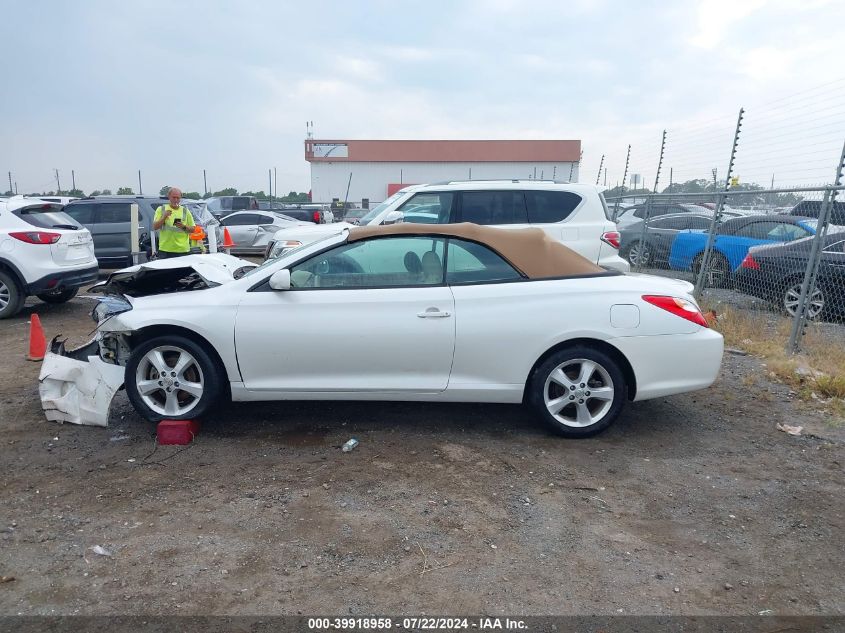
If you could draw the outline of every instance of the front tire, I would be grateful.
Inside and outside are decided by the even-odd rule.
[[[608,428],[618,418],[627,396],[627,387],[623,373],[618,364],[611,356],[600,350],[578,345],[554,353],[536,369],[529,386],[529,403],[549,428],[564,437],[581,438],[592,436]]]
[[[214,404],[223,390],[223,373],[208,352],[199,344],[183,336],[173,335],[153,338],[138,345],[132,352],[126,367],[125,387],[130,401],[138,413],[150,421],[192,419],[200,417]]]
[[[625,256],[631,265],[647,266],[651,261],[652,255],[648,244],[636,239],[628,248]]]
[[[14,277],[3,271],[0,271],[0,320],[12,317],[19,312],[25,300],[25,296],[18,285]]]
[[[790,317],[794,317],[800,303],[801,289],[803,282],[803,278],[800,279],[796,278],[791,281],[786,283],[781,295],[781,307]],[[829,311],[824,290],[817,285],[811,292],[808,292],[807,300],[808,304],[804,315],[810,320],[817,320],[825,317]]]
[[[38,298],[46,303],[53,304],[60,304],[65,303],[73,298],[77,295],[79,288],[66,288],[57,291],[39,294],[37,296]]]

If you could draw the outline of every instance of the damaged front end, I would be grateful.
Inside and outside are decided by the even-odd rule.
[[[131,311],[136,298],[153,295],[201,290],[215,287],[239,278],[256,265],[222,253],[210,255],[195,255],[146,263],[112,273],[107,280],[91,288],[91,292],[102,294],[91,314],[97,325],[94,338],[79,348],[67,350],[59,335],[53,339],[43,361],[39,377],[39,394],[47,420],[84,425],[107,426],[110,404],[116,392],[123,386],[126,365],[132,350],[132,332],[112,320],[115,316]]]

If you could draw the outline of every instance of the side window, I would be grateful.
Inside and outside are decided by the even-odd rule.
[[[232,198],[221,198],[219,201],[220,204],[222,209],[227,210],[233,210],[233,202]]]
[[[768,239],[780,241],[791,241],[809,236],[809,232],[800,226],[791,224],[780,224],[771,230],[768,235]]]
[[[340,288],[363,288],[401,286],[406,287],[439,285],[443,283],[444,237],[399,237],[391,236],[346,244],[317,255],[291,268],[291,287],[335,289]]]
[[[97,206],[96,213],[97,223],[126,223],[130,222],[130,203],[105,203]]]
[[[657,218],[659,219],[650,220],[648,225],[652,228],[659,229],[667,229],[676,228],[678,227],[673,225],[678,223],[677,218]]]
[[[581,202],[582,197],[572,192],[562,191],[529,191],[524,192],[527,205],[528,221],[533,224],[542,223],[554,223],[559,222],[567,218]]]
[[[477,283],[500,281],[514,281],[522,279],[521,274],[499,255],[485,246],[472,242],[456,239],[449,239],[448,246],[446,280],[446,284]]]
[[[255,216],[257,220],[256,224],[263,225],[274,224],[274,218],[264,215],[256,214]]]
[[[525,202],[525,197],[522,191],[466,191],[461,194],[461,221],[483,225],[528,224],[528,217]]]
[[[737,229],[734,233],[737,237],[742,237],[754,239],[766,240],[773,238],[768,237],[769,233],[779,225],[775,222],[767,221],[761,222],[754,222]]]
[[[452,220],[455,195],[450,192],[423,192],[415,195],[398,209],[403,213],[403,222],[409,222],[431,224],[449,224]]]
[[[845,253],[845,240],[842,240],[829,245],[824,249],[823,253],[841,254]]]
[[[79,203],[65,206],[63,210],[66,214],[70,216],[79,223],[85,225],[93,224],[94,209],[94,205],[90,203]]]
[[[250,204],[251,198],[247,197],[240,196],[229,199],[232,210],[246,210],[252,208]]]
[[[711,224],[711,220],[707,218],[699,217],[693,217],[689,219],[688,225],[690,229],[709,230]]]
[[[221,220],[221,226],[237,226],[252,225],[257,223],[257,216],[249,213],[237,213],[226,217]]]

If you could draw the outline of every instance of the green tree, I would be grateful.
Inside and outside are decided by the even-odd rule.
[[[170,187],[169,185],[164,185],[159,191],[159,195],[163,197],[168,195]]]
[[[112,195],[112,191],[109,189],[103,189],[101,193],[101,195],[108,196]]]
[[[233,187],[229,187],[213,193],[213,196],[234,196],[238,195],[238,190]]]
[[[8,190],[2,195],[7,196],[13,196],[14,194],[14,192],[10,190]]]
[[[74,197],[83,197],[85,196],[84,192],[80,189],[76,188],[77,189],[72,189],[68,191],[68,195]]]
[[[93,196],[97,196],[102,195],[102,192],[99,190],[93,190],[90,195],[93,197]]]
[[[197,192],[187,192],[183,194],[183,198],[188,199],[201,199],[203,195]]]
[[[117,195],[134,195],[134,192],[131,187],[120,187],[117,191]]]

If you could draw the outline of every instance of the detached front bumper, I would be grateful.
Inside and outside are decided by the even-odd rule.
[[[50,350],[45,356],[39,376],[39,394],[47,420],[84,425],[107,426],[111,400],[124,383],[125,367],[104,362],[99,356],[99,345],[96,339],[75,350],[65,351],[63,342],[58,342],[56,336],[51,343]]]

